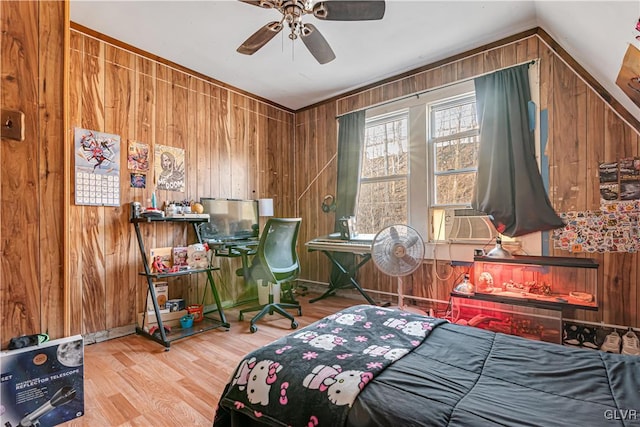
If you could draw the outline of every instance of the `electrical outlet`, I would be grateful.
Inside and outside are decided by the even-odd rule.
[[[20,111],[15,111],[6,109],[2,109],[1,112],[0,126],[2,138],[12,139],[18,141],[24,141],[24,113]]]

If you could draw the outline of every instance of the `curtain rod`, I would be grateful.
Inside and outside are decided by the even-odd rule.
[[[379,107],[397,102],[415,97],[418,98],[422,95],[432,91],[456,85],[482,76],[491,74],[500,71],[528,64],[530,66],[535,64],[541,60],[539,58],[512,65],[493,70],[485,73],[479,74],[469,78],[458,80],[454,82],[446,84],[425,90],[378,103],[365,107],[353,110],[343,114],[336,115],[336,119],[351,113],[355,112]],[[403,80],[408,77],[397,80],[393,82],[386,83],[381,86],[383,86]]]

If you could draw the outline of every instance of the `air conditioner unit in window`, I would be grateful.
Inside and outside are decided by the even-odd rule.
[[[445,226],[446,240],[453,243],[487,243],[494,239],[499,234],[485,213],[473,209],[457,208],[447,208],[445,211]]]

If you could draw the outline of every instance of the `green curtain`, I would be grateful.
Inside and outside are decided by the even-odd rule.
[[[492,73],[475,79],[476,100],[480,131],[477,179],[472,203],[472,207],[489,215],[497,230],[506,236],[515,237],[535,232],[559,228],[565,225],[553,209],[545,190],[535,157],[535,141],[533,131],[529,123],[528,105],[531,100],[528,73],[529,64],[525,64]]]
[[[339,117],[338,122],[337,173],[337,190],[335,199],[336,203],[334,231],[339,231],[338,220],[342,217],[347,217],[355,214],[355,210],[359,185],[359,179],[361,166],[362,150],[364,144],[366,111],[358,111]],[[352,271],[356,263],[355,255],[347,253],[334,253],[337,260],[348,270]],[[333,267],[330,279],[333,286],[351,283],[337,268]]]

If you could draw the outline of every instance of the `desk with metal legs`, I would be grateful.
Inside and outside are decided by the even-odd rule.
[[[343,240],[324,238],[317,238],[305,243],[309,252],[318,251],[322,252],[341,273],[349,278],[349,283],[344,285],[336,285],[330,279],[329,289],[319,297],[310,300],[310,304],[330,296],[335,295],[336,290],[354,287],[371,305],[377,305],[375,301],[366,293],[356,279],[356,272],[371,259],[371,253],[372,241],[368,240]],[[353,269],[349,270],[343,266],[334,254],[336,252],[351,253],[361,257],[360,261],[357,263]]]

